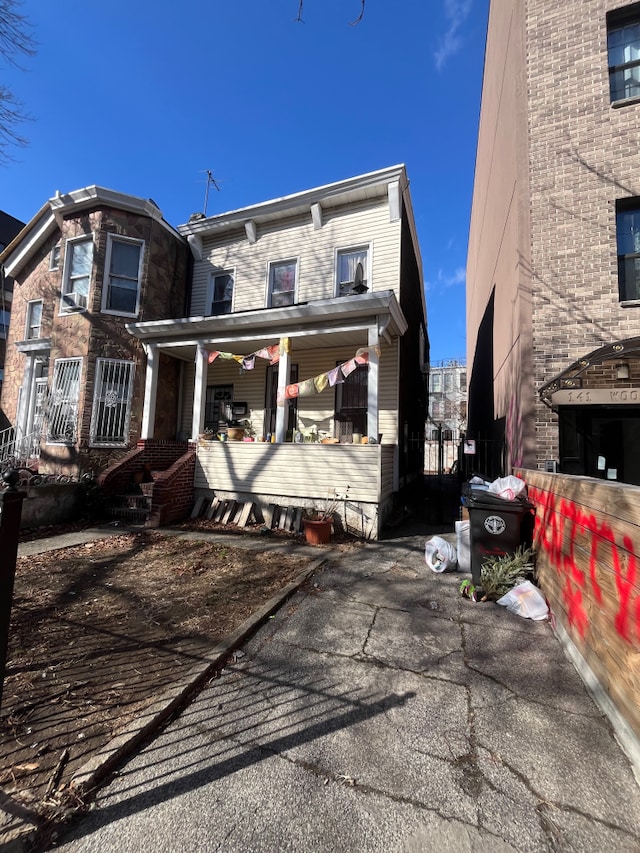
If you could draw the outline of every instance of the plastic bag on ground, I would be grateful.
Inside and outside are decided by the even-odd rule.
[[[538,621],[544,620],[549,617],[549,609],[545,599],[540,590],[529,581],[525,581],[511,589],[503,596],[497,600],[497,604],[504,606],[511,612],[518,615]]]
[[[457,559],[456,548],[450,543],[440,537],[435,536],[426,542],[425,549],[425,559],[426,563],[432,571],[439,573],[449,570],[450,571],[455,570],[457,565]]]
[[[526,487],[526,483],[516,476],[510,475],[503,478],[499,478],[491,483],[488,488],[489,493],[495,494],[504,499],[510,501],[514,500],[523,493]]]
[[[470,535],[470,522],[465,520],[455,522],[456,542],[458,569],[462,572],[471,572]]]

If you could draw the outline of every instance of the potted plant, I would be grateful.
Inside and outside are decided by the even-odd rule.
[[[313,545],[325,544],[330,540],[335,513],[341,501],[346,501],[349,488],[348,485],[342,497],[334,489],[333,493],[328,492],[326,498],[319,506],[308,509],[303,520],[306,542]]]
[[[242,441],[246,434],[251,434],[253,430],[250,420],[246,419],[242,419],[230,421],[227,430],[228,440],[233,441]]]

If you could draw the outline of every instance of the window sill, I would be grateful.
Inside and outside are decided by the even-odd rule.
[[[640,307],[640,299],[633,300],[621,300],[619,304],[622,308]]]
[[[134,319],[138,317],[139,313],[138,311],[131,313],[127,312],[123,312],[102,308],[100,313],[113,316],[126,317],[124,318]]]
[[[640,96],[634,96],[634,97],[622,99],[611,102],[611,108],[615,109],[640,103]]]

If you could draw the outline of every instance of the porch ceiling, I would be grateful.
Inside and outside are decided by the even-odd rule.
[[[375,293],[325,300],[282,308],[243,312],[231,315],[145,322],[127,325],[128,331],[144,343],[157,345],[164,352],[176,358],[192,361],[199,343],[209,348],[246,354],[275,343],[282,337],[290,337],[293,350],[349,346],[364,346],[368,344],[368,329],[376,324],[382,337],[399,337],[407,330],[407,322],[392,291]]]

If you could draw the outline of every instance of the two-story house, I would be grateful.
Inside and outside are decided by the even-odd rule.
[[[39,464],[40,470],[75,474],[83,470],[98,470],[127,450],[139,437],[146,362],[142,345],[126,331],[126,323],[183,315],[189,255],[186,240],[164,220],[155,202],[92,186],[51,198],[0,254],[4,275],[12,281],[13,303],[7,345],[2,405],[12,427],[0,443],[20,461]],[[156,436],[174,438],[174,417],[163,417],[161,413],[175,407],[175,400],[163,398],[155,428]]]
[[[195,493],[288,506],[312,506],[336,491],[349,496],[342,506],[348,528],[374,538],[400,491],[422,475],[426,397],[424,371],[428,358],[425,303],[420,255],[405,167],[396,166],[209,218],[198,214],[177,229],[189,243],[193,257],[193,274],[188,318],[131,321],[126,328],[147,349],[146,387],[141,433],[147,443],[156,438],[160,388],[173,387],[180,402],[176,434],[197,444]],[[245,441],[218,440],[231,437],[230,422],[239,418],[251,424]],[[211,441],[199,440],[208,430],[215,438]]]

